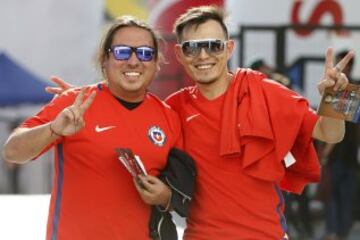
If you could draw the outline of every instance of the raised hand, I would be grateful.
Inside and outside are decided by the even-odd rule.
[[[52,76],[50,77],[50,81],[51,81],[57,85],[57,87],[47,87],[46,86],[45,91],[51,94],[60,94],[69,89],[75,87],[70,84],[66,82],[62,79],[56,76]]]
[[[56,135],[67,136],[72,135],[79,131],[85,126],[85,122],[83,117],[85,112],[89,107],[93,101],[97,92],[93,91],[88,98],[84,100],[85,89],[82,89],[75,99],[74,104],[64,109],[58,115],[50,124],[50,128]]]
[[[351,51],[347,53],[347,55],[342,59],[334,66],[334,55],[333,50],[332,48],[328,48],[326,52],[325,65],[324,77],[323,78],[318,84],[318,90],[321,95],[323,95],[325,89],[332,86],[335,91],[346,89],[345,88],[349,82],[347,76],[342,72],[345,68],[346,66],[354,55],[354,52]]]
[[[171,195],[171,191],[169,187],[165,184],[158,178],[150,175],[145,176],[141,175],[138,175],[138,179],[134,179],[134,181],[136,188],[144,202],[150,205],[161,205],[165,208],[170,199]]]

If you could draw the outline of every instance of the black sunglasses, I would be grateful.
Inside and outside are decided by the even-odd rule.
[[[199,55],[201,51],[201,48],[205,50],[207,54],[212,55],[220,54],[224,50],[226,42],[226,41],[215,39],[203,39],[199,40],[192,40],[186,41],[180,44],[181,46],[182,51],[185,56],[191,57],[195,57]]]
[[[108,49],[108,52],[112,52],[115,59],[118,60],[122,61],[129,60],[134,51],[137,57],[140,61],[145,62],[151,61],[154,57],[155,53],[155,49],[151,47],[146,46],[136,47],[132,47],[124,45],[116,45]]]

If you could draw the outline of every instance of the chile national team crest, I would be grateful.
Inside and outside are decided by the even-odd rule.
[[[152,126],[148,131],[148,136],[151,141],[156,145],[160,147],[162,147],[164,145],[166,140],[166,136],[164,132],[160,127],[156,126]]]

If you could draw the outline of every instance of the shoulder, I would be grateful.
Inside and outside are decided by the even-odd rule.
[[[235,80],[239,80],[239,81],[244,78],[259,80],[259,81],[267,77],[266,76],[266,75],[258,71],[250,69],[251,68],[237,68],[235,72],[236,73],[233,73]]]
[[[240,81],[246,79],[247,85],[248,83],[248,88],[254,90],[251,92],[258,94],[263,94],[268,104],[272,105],[272,108],[276,108],[280,107],[283,109],[284,104],[289,104],[287,109],[291,108],[291,103],[296,108],[303,104],[303,107],[307,109],[309,105],[308,101],[302,96],[298,93],[281,84],[276,81],[269,78],[262,73],[254,70],[249,69],[245,69],[239,68],[236,73],[235,80]]]
[[[164,101],[172,107],[187,101],[191,95],[195,94],[197,88],[195,87],[197,86],[188,86],[190,87],[185,87],[169,95]]]
[[[247,80],[249,85],[252,86],[257,85],[261,85],[265,87],[288,89],[274,80],[268,78],[264,73],[248,68],[238,68],[234,74],[234,77],[235,81],[241,81],[245,79]]]
[[[146,97],[149,101],[153,102],[161,108],[167,111],[171,109],[171,107],[166,103],[158,97],[155,95],[151,93],[147,93],[146,96]]]
[[[264,78],[261,82],[261,88],[268,105],[273,113],[279,114],[285,118],[284,116],[292,116],[301,119],[310,119],[311,125],[317,121],[317,116],[313,109],[311,108],[308,100],[297,92],[288,88],[285,86],[275,81],[270,79]]]
[[[170,106],[165,102],[161,100],[156,96],[150,93],[147,93],[147,99],[155,103],[155,106],[159,108],[163,114],[170,127],[171,128],[175,131],[180,131],[180,119],[177,112]]]
[[[173,116],[177,118],[177,114],[176,113],[169,104],[164,101],[160,99],[155,95],[151,93],[147,93],[147,99],[155,103],[156,107],[158,107],[163,111],[165,115]]]
[[[276,95],[280,97],[293,98],[291,99],[298,100],[307,100],[297,92],[281,84],[274,80],[268,78],[264,78],[263,80],[262,78],[261,84],[264,91],[267,95]]]
[[[261,85],[261,87],[266,91],[272,93],[284,94],[291,95],[295,95],[301,97],[298,93],[294,91],[274,80],[269,78],[264,74],[260,72],[250,69],[240,69],[240,71],[246,72],[247,76],[250,77],[249,85],[256,85],[254,84]]]
[[[236,72],[234,77],[235,81],[241,81],[245,79],[249,87],[250,88],[254,88],[259,87],[264,90],[262,91],[266,94],[274,95],[287,96],[295,96],[301,98],[302,98],[298,93],[294,91],[274,80],[269,78],[264,74],[258,71],[253,70],[248,68],[238,68]]]
[[[197,90],[196,86],[190,86],[182,88],[181,89],[169,95],[165,100],[166,102],[168,99],[175,98],[182,98],[192,94],[196,91],[196,88]]]

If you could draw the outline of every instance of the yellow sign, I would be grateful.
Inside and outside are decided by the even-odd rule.
[[[145,20],[149,19],[148,18],[149,13],[148,9],[148,1],[146,0],[105,0],[105,4],[107,15],[113,19],[121,15],[132,15],[138,18]]]

